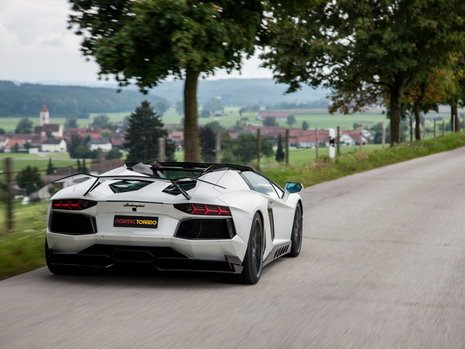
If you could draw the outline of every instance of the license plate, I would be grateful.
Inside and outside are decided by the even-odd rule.
[[[147,228],[156,229],[158,226],[158,217],[149,217],[131,216],[116,215],[114,218],[113,227],[126,227]]]

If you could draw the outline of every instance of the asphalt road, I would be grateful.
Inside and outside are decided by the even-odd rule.
[[[210,277],[190,275],[99,275],[79,277],[60,277],[52,275],[44,268],[0,282],[0,348],[423,348],[465,348],[465,148],[457,150],[367,172],[308,188],[304,192],[305,235],[302,254],[296,259],[285,258],[268,266],[257,286],[247,286],[222,283]]]

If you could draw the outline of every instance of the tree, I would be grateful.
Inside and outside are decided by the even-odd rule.
[[[77,118],[75,116],[71,115],[66,118],[64,125],[65,129],[73,128],[77,128],[79,127],[77,122]]]
[[[0,135],[4,135],[6,132],[3,128],[0,128]]]
[[[125,146],[129,152],[127,159],[128,162],[145,162],[150,163],[156,160],[159,154],[159,138],[167,136],[167,131],[163,128],[163,124],[159,116],[154,111],[149,102],[143,101],[129,117],[129,123],[125,139]]]
[[[184,103],[181,101],[177,101],[176,104],[175,108],[177,113],[180,115],[184,115]]]
[[[71,158],[77,159],[82,158],[82,159],[87,158],[97,158],[99,151],[95,150],[92,151],[88,145],[89,141],[90,141],[90,137],[84,138],[77,134],[73,134],[70,140],[67,145],[68,152]]]
[[[291,125],[295,124],[296,120],[294,115],[290,115],[288,116],[286,121],[289,126],[293,126]]]
[[[322,85],[333,90],[332,100],[334,109],[349,112],[361,110],[366,106],[384,100],[391,123],[391,144],[398,143],[400,139],[401,102],[406,92],[419,76],[433,67],[441,67],[447,64],[451,51],[463,51],[465,27],[461,21],[465,14],[465,2],[457,0],[420,1],[398,0],[376,1],[336,0],[334,1],[303,1],[298,11],[290,12],[277,8],[274,14],[275,20],[269,22],[269,44],[271,49],[262,56],[266,61],[266,66],[273,68],[278,82],[290,84],[289,91],[294,91],[304,84],[315,86]]]
[[[167,104],[163,101],[160,101],[156,103],[154,108],[157,114],[161,116],[162,117],[169,108],[169,105]]]
[[[285,157],[285,154],[283,149],[282,138],[281,134],[279,134],[278,140],[276,153],[275,156],[276,161],[280,162],[284,161]]]
[[[54,167],[52,161],[51,157],[50,159],[49,157],[48,166],[47,164],[46,174],[49,175],[53,174],[54,172]]]
[[[185,80],[184,89],[184,105],[185,161],[198,161],[200,157],[197,114],[197,85],[200,74],[212,74],[216,68],[225,68],[231,70],[241,68],[242,57],[250,57],[254,52],[257,35],[262,28],[261,24],[264,13],[262,1],[251,0],[239,2],[231,0],[212,2],[177,0],[144,1],[140,0],[121,0],[117,2],[109,2],[105,0],[70,0],[73,12],[69,19],[70,26],[76,29],[76,34],[83,36],[82,51],[84,55],[94,57],[100,68],[99,75],[113,75],[122,87],[134,80],[142,90],[153,87],[169,76],[174,76]]]
[[[240,134],[237,139],[233,141],[227,137],[222,136],[223,161],[228,162],[244,164],[248,164],[257,157],[257,136],[254,134]],[[261,156],[273,156],[273,146],[271,142],[265,137],[261,136]]]
[[[113,130],[115,127],[113,123],[111,122],[109,117],[107,116],[109,115],[102,114],[100,115],[95,116],[91,124],[91,128],[98,129],[108,129]]]
[[[214,113],[218,111],[222,112],[224,111],[224,107],[221,99],[217,97],[212,97],[203,104],[203,110],[204,110],[210,113]]]
[[[32,133],[33,123],[32,121],[27,118],[23,117],[24,118],[21,118],[16,127],[15,132],[17,134],[28,134]]]
[[[105,159],[120,159],[122,157],[123,153],[117,148],[113,147],[109,152],[105,154]]]
[[[223,129],[219,122],[215,120],[215,121],[210,122],[205,124],[205,127],[209,127],[213,132],[219,131],[219,130]]]
[[[20,171],[16,178],[16,181],[19,187],[25,190],[28,195],[40,189],[43,185],[39,171],[37,167],[26,166],[26,168]]]
[[[308,122],[307,121],[303,121],[302,123],[302,127],[300,127],[304,130],[308,130],[309,126]]]
[[[202,160],[205,162],[214,162],[215,158],[215,147],[216,143],[215,134],[211,128],[207,126],[204,126],[200,128],[199,134],[200,136],[201,150]]]
[[[278,126],[278,124],[276,118],[272,117],[264,117],[266,118],[262,120],[263,126]]]

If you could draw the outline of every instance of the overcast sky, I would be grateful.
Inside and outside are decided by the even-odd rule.
[[[46,83],[59,82],[89,84],[98,83],[96,63],[86,62],[79,50],[80,39],[70,31],[66,29],[66,24],[69,6],[66,0],[0,0],[0,80],[11,80],[23,82],[42,82]],[[259,61],[256,57],[244,63],[241,75],[236,72],[230,75],[223,71],[219,71],[214,78],[252,78],[271,77],[270,71],[259,67]]]

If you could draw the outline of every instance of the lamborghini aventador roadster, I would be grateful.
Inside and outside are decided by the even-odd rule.
[[[247,166],[204,163],[163,162],[152,164],[128,164],[100,175],[76,174],[59,180],[74,183],[56,193],[50,201],[45,248],[46,259],[49,270],[56,274],[71,274],[84,269],[109,268],[122,264],[147,264],[161,271],[205,271],[231,274],[239,282],[253,284],[259,280],[264,266],[285,255],[295,257],[299,255],[301,249],[303,213],[301,196],[297,193],[304,187],[298,183],[287,183],[284,189],[262,174]]]

